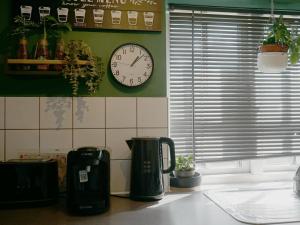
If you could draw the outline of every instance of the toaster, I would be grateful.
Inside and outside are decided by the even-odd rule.
[[[57,201],[58,197],[58,168],[56,160],[42,160],[44,159],[37,160],[17,159],[4,162],[0,162],[0,178],[1,182],[0,189],[0,207],[3,208],[26,207],[30,207],[48,205]]]

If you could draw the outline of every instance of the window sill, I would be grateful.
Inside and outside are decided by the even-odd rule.
[[[254,173],[256,174],[250,173],[233,174],[211,175],[206,175],[202,176],[202,185],[221,184],[234,184],[253,183],[274,182],[288,182],[286,181],[292,182],[293,178],[295,174],[295,171],[282,171],[278,172],[268,172]]]
[[[215,189],[249,188],[250,187],[254,188],[271,187],[293,187],[293,178],[296,172],[292,171],[283,171],[279,172],[268,172],[257,174],[246,173],[240,174],[234,174],[212,175],[203,175],[201,183],[199,186],[192,188],[177,188],[171,187],[170,191],[175,193],[186,192],[203,191]]]

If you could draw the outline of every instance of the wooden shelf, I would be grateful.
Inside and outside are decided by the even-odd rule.
[[[66,60],[48,60],[28,59],[7,59],[6,67],[5,69],[5,73],[9,75],[26,76],[53,76],[62,75],[61,71],[50,70],[46,71],[38,70],[18,70],[14,69],[13,65],[61,65],[66,64]],[[78,60],[77,64],[81,65],[85,65],[89,64],[89,61],[85,60]]]
[[[29,71],[17,70],[9,70],[9,69],[4,72],[9,75],[24,76],[38,76],[36,75],[41,76],[56,76],[61,75],[61,72],[57,71],[33,71],[27,70]]]

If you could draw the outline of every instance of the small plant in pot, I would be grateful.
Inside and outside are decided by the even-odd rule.
[[[263,40],[262,44],[260,47],[260,52],[289,52],[290,60],[291,64],[295,64],[299,61],[300,55],[299,57],[300,47],[300,37],[297,36],[294,32],[290,32],[287,27],[283,20],[283,16],[278,17],[280,18],[276,18],[274,22],[270,28],[268,35],[265,40]]]
[[[35,54],[35,58],[40,59],[49,59],[50,56],[48,46],[49,45],[48,41],[49,37],[53,37],[58,39],[57,43],[62,45],[64,44],[62,38],[62,32],[71,31],[71,26],[67,23],[60,23],[52,16],[46,16],[42,18],[40,27],[41,37],[38,42],[36,46]],[[42,64],[44,65],[37,65],[37,69],[40,70],[47,70],[49,69],[49,65],[48,65]]]
[[[28,42],[27,37],[34,32],[34,31],[38,26],[38,25],[31,21],[27,21],[24,17],[20,16],[16,16],[15,18],[14,16],[14,25],[12,30],[9,34],[9,37],[17,37],[19,43],[18,45],[17,58],[22,59],[26,59],[30,58],[28,52]],[[18,68],[24,70],[28,70],[30,69],[30,65],[23,65]]]
[[[56,43],[55,51],[55,55],[54,58],[59,60],[63,60],[65,56],[64,50],[65,48],[65,43],[63,37],[63,33],[66,33],[73,30],[70,24],[68,23],[60,23],[54,18],[53,22],[49,28],[48,31],[49,35],[49,39],[55,39]],[[63,67],[63,65],[55,65],[54,68],[58,71],[62,71]]]
[[[195,173],[195,169],[193,157],[192,155],[185,156],[181,155],[176,157],[176,164],[174,176],[175,174],[175,176],[180,178],[193,177]]]

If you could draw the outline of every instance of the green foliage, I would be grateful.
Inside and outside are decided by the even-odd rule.
[[[175,170],[178,171],[189,171],[194,170],[194,163],[193,156],[191,155],[186,156],[178,155],[180,156],[176,156],[176,166]]]
[[[14,16],[14,25],[12,30],[10,33],[11,37],[16,35],[20,37],[21,37],[38,33],[42,34],[44,39],[47,39],[47,35],[48,36],[56,38],[59,38],[63,32],[72,31],[72,26],[68,23],[59,23],[56,19],[56,18],[52,16],[48,16],[44,17],[40,24],[38,24],[32,21],[26,21],[24,17],[20,16],[16,16],[15,18]]]
[[[40,30],[43,35],[44,40],[45,38],[46,40],[49,35],[49,37],[60,38],[63,32],[72,31],[71,25],[68,23],[59,23],[54,16],[47,16],[45,17],[44,17],[40,26]]]
[[[283,20],[283,16],[282,15],[278,18],[276,18],[274,24],[271,26],[270,31],[267,37],[263,42],[263,44],[277,44],[290,46],[292,42],[292,37],[290,32],[285,24]]]
[[[18,36],[18,38],[23,37],[25,36],[33,33],[38,29],[39,25],[31,21],[26,21],[24,17],[20,16],[17,16],[13,18],[14,22],[13,28],[9,34],[11,36]]]
[[[292,35],[292,34],[288,29],[283,20],[283,16],[282,15],[278,18],[276,18],[274,23],[270,28],[269,34],[268,34],[267,38],[263,41],[263,45],[270,44],[276,44],[288,46],[289,50],[290,57],[290,61],[292,64],[296,64],[299,60],[300,56],[299,52],[300,50],[300,37],[295,36],[297,35]]]
[[[63,72],[64,77],[69,80],[72,87],[72,93],[75,97],[77,95],[80,81],[84,81],[90,95],[94,94],[98,88],[103,75],[104,75],[104,67],[102,63],[100,58],[93,55],[91,49],[86,43],[81,40],[73,40],[68,42],[65,48],[65,59],[67,63],[64,67]],[[87,60],[89,64],[83,65],[79,65],[77,60]]]

